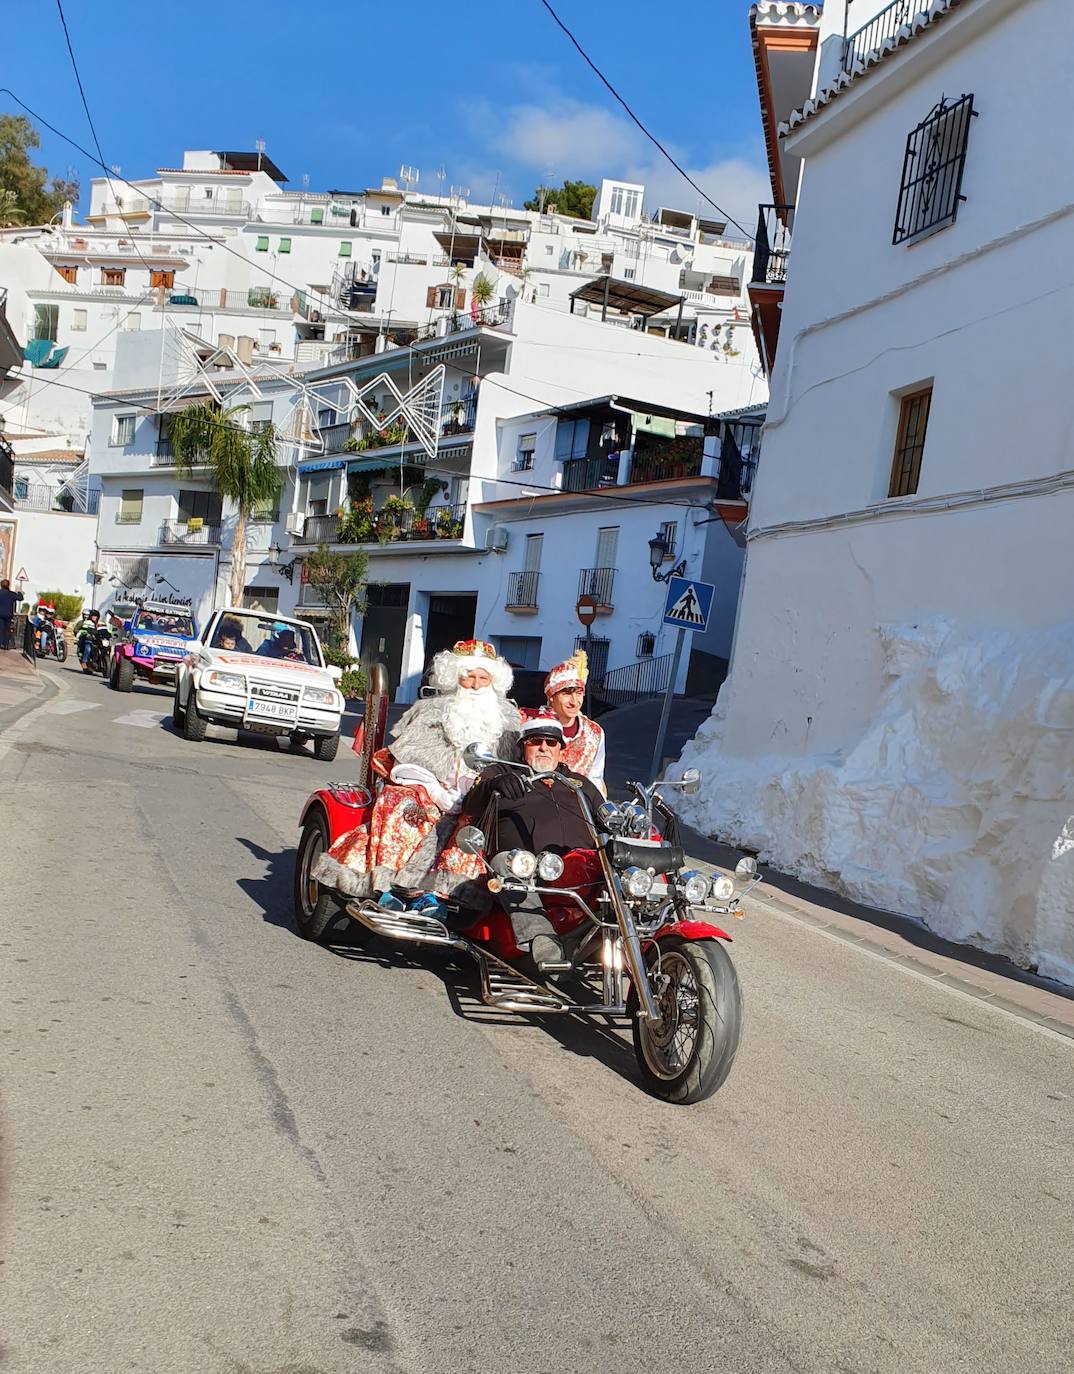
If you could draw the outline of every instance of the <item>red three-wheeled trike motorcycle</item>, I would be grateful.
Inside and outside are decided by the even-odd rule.
[[[676,817],[660,793],[662,789],[698,790],[702,779],[696,771],[652,785],[629,784],[630,802],[607,801],[594,815],[580,789],[574,792],[592,838],[592,847],[566,853],[486,852],[486,836],[474,825],[457,831],[455,845],[480,859],[492,907],[472,917],[449,898],[431,904],[416,893],[397,893],[395,901],[345,898],[312,876],[317,859],[341,836],[366,822],[392,762],[384,749],[388,681],[380,664],[370,672],[357,782],[331,784],[314,792],[303,807],[295,874],[295,913],[301,935],[326,944],[342,917],[350,918],[365,932],[391,940],[446,947],[471,957],[479,970],[482,1001],[501,1010],[525,1015],[553,1013],[628,1020],[642,1080],[652,1094],[675,1103],[696,1103],[713,1094],[728,1077],[738,1047],[742,1015],[740,986],[727,947],[732,938],[717,921],[741,916],[741,899],[758,880],[756,860],[743,858],[732,877],[704,873],[686,866]],[[511,920],[495,899],[498,892],[540,894],[547,916],[571,955],[551,976],[535,975],[516,945]],[[476,770],[495,759],[471,745],[466,763]]]

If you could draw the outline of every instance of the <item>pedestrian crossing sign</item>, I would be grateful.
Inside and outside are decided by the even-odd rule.
[[[707,629],[715,591],[714,585],[706,582],[672,576],[669,582],[663,617],[664,624],[696,631],[703,631]]]

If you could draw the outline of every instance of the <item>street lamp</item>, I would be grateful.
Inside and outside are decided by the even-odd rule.
[[[157,586],[166,585],[177,595],[181,595],[178,588],[160,573],[154,575],[154,579]]]
[[[686,570],[686,559],[680,560],[676,565],[666,572],[660,573],[658,569],[672,551],[667,539],[662,532],[658,532],[656,536],[648,541],[649,547],[649,559],[653,580],[658,583],[668,582],[672,577],[682,577]]]
[[[302,561],[297,557],[286,563],[281,563],[281,557],[285,551],[277,541],[270,546],[269,555],[270,553],[269,564],[282,576],[286,577],[289,584],[293,584],[293,578],[295,567]]]

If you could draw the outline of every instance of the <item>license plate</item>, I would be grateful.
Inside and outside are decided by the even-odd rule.
[[[246,717],[290,721],[297,721],[297,705],[292,703],[277,702],[248,698]]]

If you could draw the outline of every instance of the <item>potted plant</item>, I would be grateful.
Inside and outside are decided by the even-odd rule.
[[[494,282],[482,271],[475,278],[471,287],[471,296],[474,303],[480,310],[491,302],[495,294]]]

